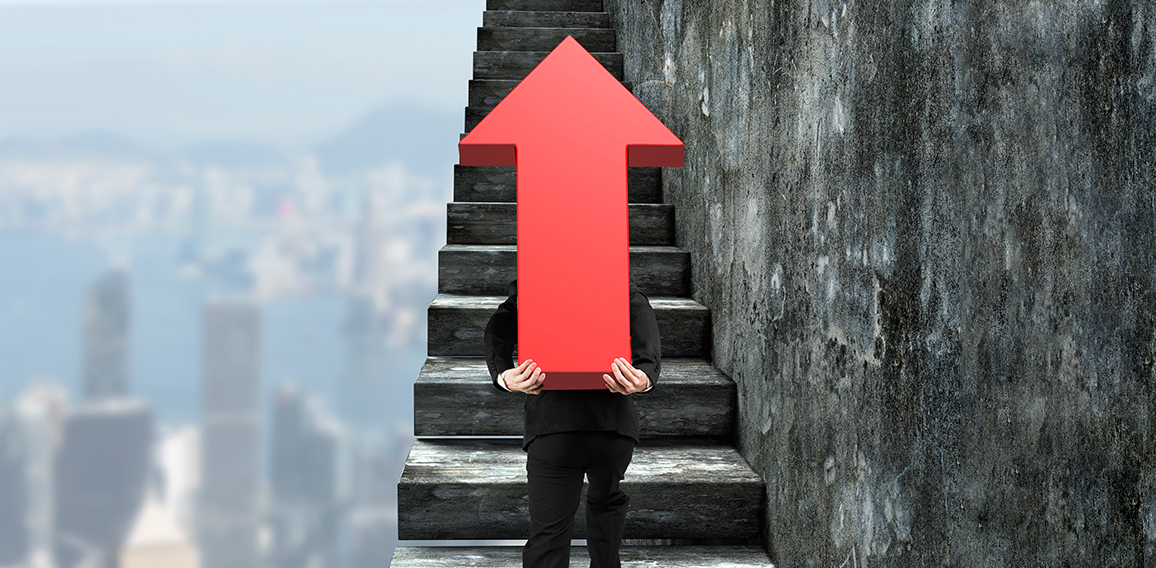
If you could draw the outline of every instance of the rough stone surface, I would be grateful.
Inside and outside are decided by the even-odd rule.
[[[782,566],[1051,565],[1156,566],[1156,381],[1153,376],[1156,312],[1156,6],[1147,1],[1002,2],[785,0],[606,0],[636,95],[687,143],[685,168],[664,171],[664,197],[676,207],[677,243],[692,252],[694,297],[713,311],[713,361],[738,384],[740,451],[768,481],[766,541]]]
[[[526,455],[519,440],[417,440],[412,447],[398,486],[399,539],[483,539],[526,538],[529,529],[526,487]],[[632,539],[708,539],[745,540],[757,537],[761,530],[759,516],[764,490],[763,482],[733,447],[692,443],[684,439],[671,446],[649,441],[636,448],[621,488],[631,497],[624,537]],[[585,507],[579,507],[575,522],[575,538],[585,538]]]
[[[771,565],[766,553],[762,548],[754,546],[636,546],[624,546],[621,551],[622,568],[766,568]],[[521,547],[399,547],[395,551],[390,568],[521,568]],[[589,564],[589,555],[584,547],[572,547],[570,565],[577,567]]]
[[[500,392],[491,383],[484,359],[430,357],[424,364],[414,385],[414,434],[419,437],[432,436],[522,436],[525,394]],[[734,421],[735,385],[728,377],[710,366],[704,359],[663,359],[658,389],[633,397],[639,416],[640,433],[644,438],[678,436],[715,437],[729,442]]]

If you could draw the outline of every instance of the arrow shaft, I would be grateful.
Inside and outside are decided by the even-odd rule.
[[[630,357],[629,330],[629,250],[628,235],[626,153],[624,148],[544,145],[518,145],[518,198],[519,358],[533,358],[546,373],[607,373],[614,357]],[[602,363],[591,369],[591,361]]]

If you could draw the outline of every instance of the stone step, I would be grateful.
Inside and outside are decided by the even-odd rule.
[[[449,244],[439,250],[439,292],[450,294],[481,295],[496,295],[506,293],[509,283],[517,277],[517,245],[465,245]],[[673,246],[629,246],[631,277],[643,292],[649,296],[690,296],[690,259],[689,252]]]
[[[491,110],[521,82],[517,80],[470,80],[468,88],[468,101],[467,112],[472,111],[484,114]],[[623,87],[632,92],[633,87],[630,81],[621,81]]]
[[[600,12],[604,9],[602,0],[487,0],[485,9],[490,11],[501,10],[532,11],[592,12]]]
[[[620,551],[621,568],[773,568],[773,564],[765,550],[757,546],[623,546]],[[501,547],[396,547],[390,568],[522,568],[522,547]],[[570,567],[589,566],[589,555],[585,547],[572,547]]]
[[[514,11],[506,10],[492,11],[488,10],[483,13],[483,27],[489,28],[508,27],[532,27],[555,28],[565,27],[580,28],[610,28],[610,21],[609,14],[605,12],[570,12],[548,11]]]
[[[519,440],[415,440],[398,484],[399,540],[450,539],[522,539],[527,537],[526,455]],[[630,496],[630,511],[627,516],[624,539],[753,539],[759,537],[761,512],[765,496],[763,481],[733,447],[695,442],[645,442],[637,447],[621,486]],[[585,538],[585,507],[578,507],[574,538]]]
[[[428,309],[428,336],[427,355],[432,356],[470,356],[479,357],[484,355],[482,340],[485,325],[505,296],[468,296],[438,293]],[[663,357],[682,357],[709,358],[711,346],[710,329],[710,311],[704,306],[687,298],[649,297],[659,326]]]
[[[454,202],[514,202],[516,198],[516,173],[514,167],[487,167],[454,165]],[[633,203],[662,203],[662,193],[661,168],[641,167],[627,168],[628,190],[628,202]]]
[[[423,366],[414,385],[414,434],[419,437],[434,436],[520,436],[523,432],[524,394],[503,392],[493,387],[484,358],[461,358],[429,357]],[[639,418],[640,433],[645,438],[673,436],[693,436],[726,439],[731,435],[736,401],[736,386],[729,377],[702,359],[663,358],[659,382],[651,392],[634,396]]]
[[[550,53],[547,51],[475,51],[473,57],[473,79],[491,79],[522,80]],[[599,62],[619,81],[623,80],[623,53],[616,53],[597,52],[590,54]]]
[[[517,244],[516,203],[486,202],[460,203],[452,202],[447,205],[447,244]],[[629,204],[628,209],[630,245],[671,246],[674,242],[674,209],[672,205],[662,204]]]
[[[608,28],[586,28],[567,26],[565,27],[535,28],[531,27],[501,28],[481,27],[477,29],[477,51],[486,51],[552,52],[567,36],[571,36],[588,52],[616,52],[615,31]]]

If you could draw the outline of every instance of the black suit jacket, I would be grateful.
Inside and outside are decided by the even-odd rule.
[[[523,449],[538,435],[577,430],[598,431],[613,431],[639,441],[639,431],[637,415],[632,397],[605,390],[546,390],[537,395],[525,395],[525,422]],[[658,325],[646,295],[631,281],[630,290],[630,321],[632,365],[647,374],[653,387],[657,387],[661,364],[661,351]],[[500,305],[487,324],[484,335],[485,356],[494,387],[505,392],[496,381],[500,373],[515,366],[513,354],[517,341],[517,290],[515,281],[510,284],[510,296]],[[546,376],[549,381],[549,369],[545,369]]]

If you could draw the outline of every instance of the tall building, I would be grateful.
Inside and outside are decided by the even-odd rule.
[[[27,558],[29,551],[29,539],[26,521],[26,459],[25,442],[20,423],[14,413],[0,404],[0,566],[7,566],[21,563]]]
[[[88,402],[69,413],[65,419],[62,443],[55,462],[55,561],[59,568],[85,566],[112,567],[140,509],[147,485],[153,434],[153,418],[151,408],[142,401],[120,398]]]
[[[126,272],[121,269],[115,269],[106,273],[92,285],[85,296],[84,307],[83,389],[85,400],[96,400],[127,395],[129,383],[129,349],[131,316],[129,280]]]
[[[400,425],[384,435],[380,432],[360,438],[354,452],[355,460],[354,474],[355,486],[353,502],[346,517],[345,534],[348,550],[348,565],[352,568],[373,568],[388,564],[398,540],[397,505],[397,483],[410,447],[413,442],[412,425]]]
[[[259,520],[259,452],[261,328],[261,314],[258,305],[242,301],[218,301],[207,304],[204,313],[202,367],[202,468],[200,501],[198,509],[198,539],[204,568],[257,568],[259,561],[258,540]]]
[[[339,561],[338,538],[342,509],[349,493],[349,446],[347,433],[330,415],[322,410],[317,400],[295,387],[283,386],[278,390],[273,411],[271,457],[272,514],[273,542],[271,557],[272,564],[281,568],[313,566],[319,568],[336,567]]]
[[[67,408],[67,394],[61,387],[52,385],[34,385],[23,392],[16,406],[16,412],[22,425],[26,450],[25,477],[25,519],[28,535],[28,548],[27,563],[30,568],[45,568],[53,566],[53,542],[55,509],[54,460],[63,436],[65,415]]]

